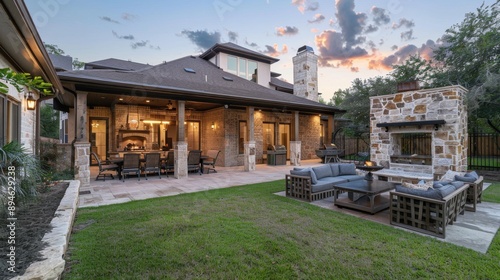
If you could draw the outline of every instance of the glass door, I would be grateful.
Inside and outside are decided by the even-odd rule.
[[[287,155],[287,159],[289,159],[290,155],[290,137],[291,125],[289,124],[279,124],[279,143],[280,145],[284,145],[286,147]]]
[[[101,161],[106,160],[107,153],[108,149],[108,140],[107,136],[108,134],[108,119],[98,118],[90,118],[90,134],[91,152],[95,152],[97,154]],[[98,164],[93,157],[91,157],[91,164]]]

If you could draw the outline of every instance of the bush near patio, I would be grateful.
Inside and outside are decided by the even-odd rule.
[[[272,182],[228,188],[94,208],[79,209],[70,244],[67,272],[63,279],[108,279],[113,278],[146,279],[361,279],[496,279],[500,270],[500,237],[497,233],[488,253],[484,254],[448,243],[326,209],[272,194],[283,190],[284,180]],[[489,199],[488,193],[500,189],[499,183],[486,190],[485,199]]]

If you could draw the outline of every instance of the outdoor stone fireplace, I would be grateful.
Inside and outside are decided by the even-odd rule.
[[[391,170],[400,170],[406,172],[414,172],[438,175],[444,174],[447,170],[460,171],[467,171],[467,149],[468,145],[467,122],[467,111],[463,101],[467,90],[459,85],[439,88],[400,92],[395,94],[371,97],[370,125],[371,133],[371,160]]]

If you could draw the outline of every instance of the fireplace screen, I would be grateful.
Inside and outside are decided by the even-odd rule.
[[[391,158],[391,162],[396,163],[409,164],[428,165],[432,165],[432,137],[431,133],[398,133],[392,135],[393,151]]]

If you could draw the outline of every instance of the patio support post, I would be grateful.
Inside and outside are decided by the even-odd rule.
[[[174,152],[174,178],[180,179],[188,176],[187,164],[188,150],[187,144],[185,141],[185,124],[184,126],[185,118],[185,101],[178,101],[177,111],[177,141],[175,145]]]
[[[75,159],[74,160],[74,173],[75,179],[80,181],[82,187],[88,187],[90,184],[90,144],[87,135],[87,92],[77,92],[75,100],[75,125],[76,129],[75,136],[75,141],[73,145]]]
[[[256,167],[256,146],[254,138],[254,117],[255,107],[246,107],[247,117],[247,140],[244,145],[244,170],[248,172],[255,171]]]
[[[294,166],[298,166],[300,165],[301,155],[301,142],[299,136],[299,114],[298,110],[293,112],[292,125],[292,129],[293,127],[290,144],[290,164]]]
[[[334,116],[332,115],[328,115],[327,132],[327,143],[332,143],[334,139],[333,140],[334,126]]]

